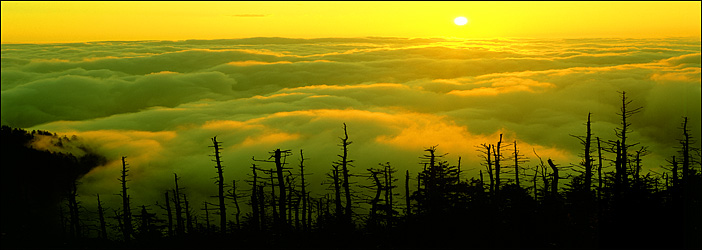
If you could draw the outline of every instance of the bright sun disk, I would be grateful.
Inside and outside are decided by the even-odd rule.
[[[454,19],[454,23],[457,25],[461,26],[467,24],[468,20],[467,18],[460,16],[461,17],[457,17]]]

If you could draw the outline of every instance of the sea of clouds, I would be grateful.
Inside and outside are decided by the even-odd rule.
[[[626,91],[634,107],[643,106],[643,111],[633,116],[630,139],[652,152],[643,159],[644,168],[661,174],[665,160],[676,153],[682,117],[689,117],[689,127],[694,136],[700,138],[701,74],[700,39],[505,39],[483,40],[379,38],[310,39],[258,38],[223,40],[154,41],[118,41],[60,44],[2,44],[2,125],[76,135],[85,143],[107,157],[110,163],[94,169],[81,180],[80,193],[86,207],[94,207],[94,197],[98,192],[109,207],[119,207],[119,187],[120,157],[125,155],[130,168],[130,192],[137,205],[152,205],[173,187],[173,172],[178,174],[195,208],[217,193],[211,143],[213,136],[223,143],[224,181],[240,180],[242,191],[246,189],[253,162],[269,169],[274,165],[254,162],[250,158],[267,159],[271,150],[288,148],[294,153],[286,160],[294,168],[303,149],[313,196],[326,193],[325,178],[340,151],[339,140],[346,122],[351,143],[349,157],[355,161],[351,173],[364,174],[368,168],[388,162],[403,174],[408,169],[414,176],[424,167],[418,163],[425,148],[436,145],[453,166],[460,156],[465,178],[476,177],[481,167],[476,146],[483,143],[496,144],[501,133],[505,142],[516,142],[522,154],[532,159],[523,166],[529,170],[539,162],[532,151],[563,166],[577,165],[582,147],[574,135],[584,135],[587,116],[591,111],[593,134],[603,140],[614,140],[621,103],[619,91]]]

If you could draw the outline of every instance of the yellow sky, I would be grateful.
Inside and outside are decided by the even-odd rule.
[[[435,2],[198,2],[14,2],[2,1],[2,43],[26,43],[75,42],[117,40],[160,40],[219,39],[270,36],[302,38],[387,36],[408,37],[440,37],[485,38],[508,37],[564,38],[613,37],[623,38],[672,37],[700,37],[700,2]],[[464,15],[470,22],[464,26],[453,25],[453,18]]]

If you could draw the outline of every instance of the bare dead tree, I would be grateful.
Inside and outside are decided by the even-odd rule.
[[[216,164],[215,168],[217,169],[218,177],[215,182],[218,186],[218,193],[217,197],[219,202],[220,224],[220,232],[222,235],[226,234],[226,208],[225,204],[224,181],[223,172],[221,162],[220,152],[221,142],[218,142],[216,136],[211,138],[213,145],[208,147],[214,147],[214,154],[215,160],[213,160]]]
[[[533,182],[533,188],[534,196],[534,200],[536,200],[538,199],[537,188],[537,179],[539,171],[538,170],[539,166],[537,165],[534,169],[534,175],[532,180]]]
[[[300,170],[301,186],[301,191],[302,213],[302,228],[304,232],[308,230],[307,216],[308,202],[307,204],[308,199],[308,195],[306,191],[306,186],[308,185],[305,180],[304,163],[305,159],[303,154],[303,150],[300,150],[300,161],[299,166]]]
[[[67,196],[70,219],[70,225],[69,232],[71,233],[71,237],[78,238],[82,238],[82,229],[80,225],[80,221],[79,210],[80,206],[77,200],[78,195],[77,192],[77,180],[74,179],[71,183],[70,189]]]
[[[174,175],[175,189],[173,189],[173,200],[175,209],[176,217],[176,234],[179,236],[183,236],[185,233],[185,222],[183,216],[183,210],[182,212],[183,207],[181,199],[181,188],[179,188],[178,182],[179,178],[175,172]]]
[[[678,167],[678,163],[675,158],[675,156],[672,156],[672,162],[671,160],[672,167],[673,179],[673,183],[672,185],[675,190],[679,185],[679,178],[678,171],[679,171]]]
[[[292,155],[291,150],[283,150],[277,149],[269,153],[271,155],[268,160],[256,160],[255,158],[251,158],[255,161],[270,162],[275,163],[275,170],[271,170],[271,184],[273,192],[272,195],[275,195],[274,187],[272,186],[277,185],[273,179],[273,172],[275,172],[277,177],[277,184],[279,192],[278,199],[278,208],[277,212],[274,207],[274,222],[278,225],[280,229],[287,229],[287,218],[286,214],[287,210],[286,208],[288,191],[286,185],[284,171],[287,172],[289,168],[285,168],[286,162],[286,157]],[[269,160],[273,157],[273,161]],[[275,201],[275,196],[273,198]]]
[[[628,148],[638,145],[638,143],[627,143],[627,139],[629,139],[629,135],[632,131],[630,127],[631,123],[627,120],[635,114],[640,113],[643,107],[630,108],[631,104],[634,101],[628,99],[625,92],[623,91],[619,92],[621,96],[621,106],[619,112],[616,114],[620,116],[620,127],[615,128],[615,134],[619,140],[617,154],[619,168],[615,171],[622,172],[619,173],[620,191],[624,188],[628,187],[628,173],[629,164],[628,155],[629,157]]]
[[[240,197],[237,192],[237,189],[236,180],[232,180],[232,187],[231,191],[228,196],[232,199],[236,209],[235,216],[237,229],[241,228],[240,227],[240,217],[241,211],[238,200]]]
[[[343,126],[344,134],[343,138],[340,137],[341,143],[339,146],[342,147],[342,155],[337,155],[340,159],[333,164],[341,167],[341,174],[343,179],[342,186],[344,191],[345,197],[346,206],[344,208],[344,213],[343,217],[344,221],[347,225],[351,225],[352,211],[352,197],[350,189],[350,184],[349,179],[350,175],[349,171],[349,167],[352,166],[353,160],[348,160],[348,147],[352,142],[348,140],[347,126],[344,122]]]
[[[494,151],[493,152],[494,156],[495,176],[495,185],[494,189],[496,194],[499,193],[500,187],[500,174],[501,170],[500,169],[500,163],[502,159],[501,150],[502,138],[502,134],[500,134],[500,138]]]
[[[255,164],[252,164],[252,175],[253,179],[251,182],[251,186],[252,186],[250,199],[249,204],[251,205],[252,213],[252,218],[255,231],[262,227],[261,224],[261,219],[260,215],[261,211],[259,207],[258,182],[258,177]]]
[[[274,177],[273,175],[274,171],[268,171],[270,177],[271,193],[271,205],[273,212],[273,220],[274,224],[278,224],[280,220],[279,214],[276,205],[275,185]]]
[[[167,190],[165,193],[165,208],[167,212],[168,225],[167,230],[168,228],[168,236],[171,237],[173,236],[173,225],[172,210],[170,204],[170,198]]]
[[[411,205],[410,192],[409,181],[410,179],[409,170],[406,170],[405,181],[405,195],[406,211],[406,215],[409,216],[411,215]]]
[[[265,200],[264,185],[262,185],[258,187],[258,192],[257,192],[259,196],[258,198],[259,200],[258,205],[259,203],[259,211],[260,215],[261,229],[264,229],[266,226],[268,218],[267,218],[265,206]]]
[[[378,214],[380,199],[382,193],[383,187],[379,178],[378,175],[382,173],[381,170],[377,170],[372,168],[367,169],[369,172],[371,177],[374,181],[375,196],[373,198],[370,202],[371,204],[371,209],[368,223],[371,228],[376,227],[379,223]]]
[[[489,177],[490,182],[489,185],[489,191],[491,195],[494,194],[494,178],[493,173],[492,150],[492,145],[488,144],[482,144],[479,146],[477,146],[477,150],[480,154],[478,155],[483,158],[484,161],[480,164],[485,166]]]
[[[186,226],[188,233],[192,233],[193,231],[193,219],[191,211],[189,207],[189,202],[186,194],[183,194],[183,200],[185,208],[186,224]]]
[[[541,157],[536,153],[535,149],[532,149],[534,154],[539,160],[539,165],[537,165],[536,171],[538,172],[539,169],[541,169],[541,174],[542,180],[544,184],[542,192],[542,196],[544,197],[549,196],[549,182],[547,177],[547,173],[548,171]],[[536,188],[536,184],[534,184],[535,186]]]
[[[593,151],[591,147],[592,138],[591,125],[591,113],[588,114],[586,125],[586,132],[585,136],[581,136],[571,135],[573,137],[579,140],[584,147],[583,155],[583,160],[580,164],[584,169],[584,181],[585,191],[589,192],[592,185],[591,180],[592,182],[592,175],[593,159],[591,155]]]
[[[100,197],[98,193],[97,195],[97,207],[99,220],[100,226],[99,237],[102,239],[107,239],[107,229],[104,215],[104,211]]]
[[[208,207],[208,202],[202,202],[204,203],[204,207],[205,208],[201,209],[205,211],[206,231],[207,232],[209,233],[211,228],[209,216],[209,211],[210,209]]]
[[[512,157],[514,161],[515,181],[516,186],[520,186],[519,175],[520,177],[520,169],[519,164],[526,163],[528,160],[528,158],[521,154],[520,153],[517,146],[517,141],[515,140],[513,145],[514,149]]]
[[[339,220],[344,216],[343,213],[343,209],[341,201],[341,190],[339,176],[339,166],[333,164],[333,168],[332,175],[334,185],[335,205],[335,212],[337,220]]]
[[[699,164],[700,149],[694,146],[697,142],[694,137],[690,134],[690,130],[688,128],[688,117],[683,117],[683,121],[680,128],[684,137],[679,140],[680,145],[678,153],[682,156],[682,183],[684,187],[689,183],[688,179],[693,175],[693,166]],[[694,157],[694,153],[697,153],[697,157]]]
[[[558,185],[559,175],[557,165],[553,163],[554,162],[550,159],[547,160],[549,161],[547,161],[551,168],[553,172],[553,179],[551,183],[552,187],[551,186],[552,195],[553,197],[557,197],[558,193]]]
[[[641,167],[642,159],[640,158],[649,154],[649,152],[645,146],[643,146],[638,150],[634,152],[636,152],[634,161],[635,165],[634,174],[634,179],[636,182],[636,184],[639,184],[639,178]]]
[[[386,221],[387,226],[392,227],[393,216],[394,212],[394,206],[393,197],[394,195],[393,190],[396,186],[393,183],[398,180],[394,178],[393,175],[396,171],[390,164],[388,161],[384,164],[379,164],[382,168],[384,179],[385,202],[386,216]]]
[[[132,219],[130,204],[129,197],[127,193],[128,188],[127,183],[128,179],[127,178],[129,170],[127,169],[127,165],[125,161],[125,156],[122,157],[122,166],[121,177],[120,182],[122,187],[121,198],[122,196],[123,214],[123,237],[125,242],[129,242],[131,238],[133,228],[131,219]]]

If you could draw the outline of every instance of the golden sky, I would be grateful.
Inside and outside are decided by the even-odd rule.
[[[517,37],[526,38],[581,38],[606,37],[627,38],[700,37],[700,2],[472,2],[240,2],[14,2],[2,1],[2,43],[39,43],[120,40],[160,40],[219,39],[253,37],[285,37],[302,38],[387,36],[404,37],[443,37],[476,38]],[[452,22],[456,16],[465,16],[470,22],[464,26],[457,26]]]

